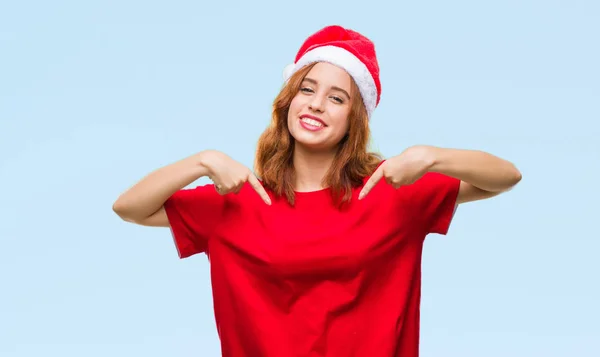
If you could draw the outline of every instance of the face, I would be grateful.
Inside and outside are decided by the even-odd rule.
[[[316,64],[308,73],[302,83],[299,91],[290,104],[287,121],[289,130],[298,145],[310,150],[329,151],[334,150],[349,130],[349,116],[351,109],[351,87],[351,78],[345,70],[328,63],[321,62]]]

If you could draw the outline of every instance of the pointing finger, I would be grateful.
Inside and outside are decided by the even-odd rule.
[[[248,182],[252,187],[260,196],[267,205],[271,205],[271,201],[269,196],[259,181],[254,174],[250,174],[248,178]]]
[[[371,190],[383,177],[384,176],[383,172],[383,168],[381,165],[372,175],[366,183],[360,193],[358,197],[359,200],[363,199]]]

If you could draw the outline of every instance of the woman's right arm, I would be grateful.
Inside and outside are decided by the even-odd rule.
[[[210,151],[203,151],[157,170],[149,174],[136,184],[120,195],[113,205],[114,212],[125,221],[142,225],[168,227],[169,222],[163,205],[173,194],[200,178],[210,174],[206,164],[206,156],[210,155]]]

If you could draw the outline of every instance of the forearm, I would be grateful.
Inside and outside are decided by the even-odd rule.
[[[439,148],[432,147],[432,164],[429,171],[441,173],[459,179],[472,185],[480,189],[491,192],[502,192],[508,190],[518,183],[521,178],[521,174],[517,168],[510,162],[485,152],[480,151],[455,149]]]
[[[208,175],[208,171],[205,165],[203,165],[203,152],[181,160],[152,172],[122,194],[120,196],[113,205],[113,210],[122,218],[128,220],[136,220],[148,217],[160,209],[168,198],[172,196],[175,192],[185,187],[201,177]]]

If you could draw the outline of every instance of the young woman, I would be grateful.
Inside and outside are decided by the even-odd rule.
[[[276,99],[271,123],[259,140],[255,168],[260,181],[250,169],[218,151],[203,151],[151,173],[117,199],[112,209],[125,220],[143,225],[170,227],[181,259],[203,252],[209,255],[215,314],[223,356],[247,357],[318,356],[413,357],[418,355],[421,255],[424,239],[430,233],[446,234],[457,204],[491,197],[508,190],[520,181],[521,175],[511,163],[484,152],[416,146],[386,160],[367,151],[370,117],[380,98],[379,70],[373,43],[357,32],[331,25],[310,36],[301,47],[293,64],[286,69],[286,84]],[[215,183],[190,189],[183,188],[201,177],[208,177]]]

